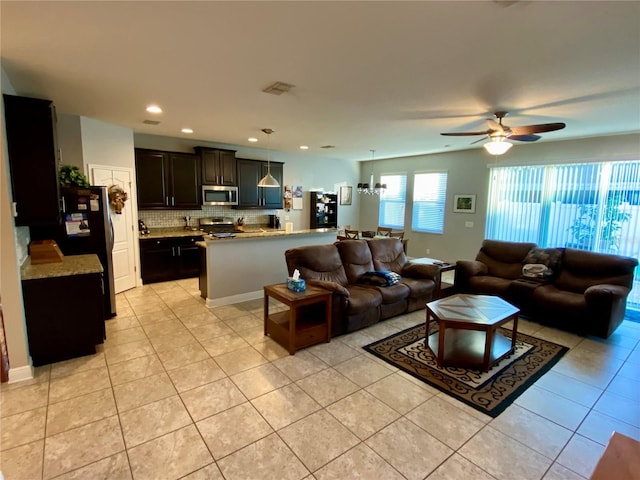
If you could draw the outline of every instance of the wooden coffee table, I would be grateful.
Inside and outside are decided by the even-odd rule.
[[[496,296],[458,294],[431,302],[426,304],[426,344],[435,354],[438,366],[455,366],[471,368],[479,367],[485,372],[494,364],[515,350],[519,309]],[[513,319],[512,339],[510,339],[501,334],[497,329]],[[428,334],[432,317],[439,324],[439,333],[431,335]]]

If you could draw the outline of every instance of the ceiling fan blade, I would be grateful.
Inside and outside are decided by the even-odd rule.
[[[509,140],[514,140],[518,141],[531,142],[539,140],[541,137],[537,135],[511,135],[507,138],[509,138]]]
[[[490,129],[494,131],[500,132],[504,132],[505,129],[504,126],[492,119],[487,119],[487,123]]]
[[[493,130],[486,130],[488,131],[474,132],[461,132],[445,133],[441,133],[441,135],[448,136],[466,136],[487,135],[493,132],[491,131]]]
[[[532,125],[515,127],[511,127],[511,131],[513,135],[527,135],[539,133],[548,132],[564,129],[567,124],[560,122],[556,123],[551,123]]]

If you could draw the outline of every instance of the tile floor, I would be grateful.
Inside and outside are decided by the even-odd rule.
[[[1,465],[5,480],[66,479],[320,479],[526,479],[567,480],[588,478],[614,429],[640,440],[640,324],[626,321],[608,341],[580,337],[522,320],[520,330],[571,347],[563,359],[495,420],[475,411],[367,354],[360,346],[425,320],[421,311],[408,314],[290,355],[262,333],[262,300],[207,310],[198,294],[196,279],[140,287],[117,296],[119,317],[107,322],[107,341],[96,355],[36,368],[36,379],[1,387]]]

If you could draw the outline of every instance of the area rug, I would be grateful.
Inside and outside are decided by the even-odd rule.
[[[381,359],[474,408],[492,417],[496,417],[530,386],[559,361],[569,348],[520,333],[516,336],[516,351],[496,364],[487,372],[471,369],[452,367],[438,367],[433,353],[425,345],[425,325],[421,324],[362,347]],[[499,332],[511,339],[511,330],[500,328]],[[430,335],[438,331],[436,322],[432,322]]]

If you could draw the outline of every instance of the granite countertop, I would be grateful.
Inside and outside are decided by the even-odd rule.
[[[188,237],[195,236],[204,235],[204,233],[198,230],[186,230],[183,228],[169,227],[164,228],[150,228],[150,233],[146,235],[139,233],[139,239],[154,239],[172,237]]]
[[[315,233],[337,232],[337,228],[327,228],[313,229],[297,230],[290,233],[286,233],[284,228],[279,229],[275,229],[267,227],[262,227],[258,225],[247,225],[244,232],[238,232],[234,238],[245,238],[268,237],[290,235],[295,235]],[[139,234],[139,239],[155,239],[173,237],[189,237],[202,235],[205,240],[221,240],[221,239],[209,237],[207,234],[198,230],[187,230],[180,228],[170,227],[172,228],[150,228],[150,233],[147,235]]]
[[[76,275],[96,273],[103,273],[103,268],[96,254],[88,254],[86,255],[76,255],[64,256],[62,262],[38,264],[34,265],[31,264],[31,257],[28,257],[21,267],[21,280],[27,280],[40,279]]]
[[[278,230],[266,228],[268,229],[247,229],[242,233],[237,233],[235,237],[225,238],[218,238],[206,236],[204,238],[206,242],[227,241],[241,239],[247,239],[281,237],[296,235],[305,235],[327,233],[333,233],[337,234],[337,228],[330,228],[308,229],[298,230],[288,233],[283,229]]]

